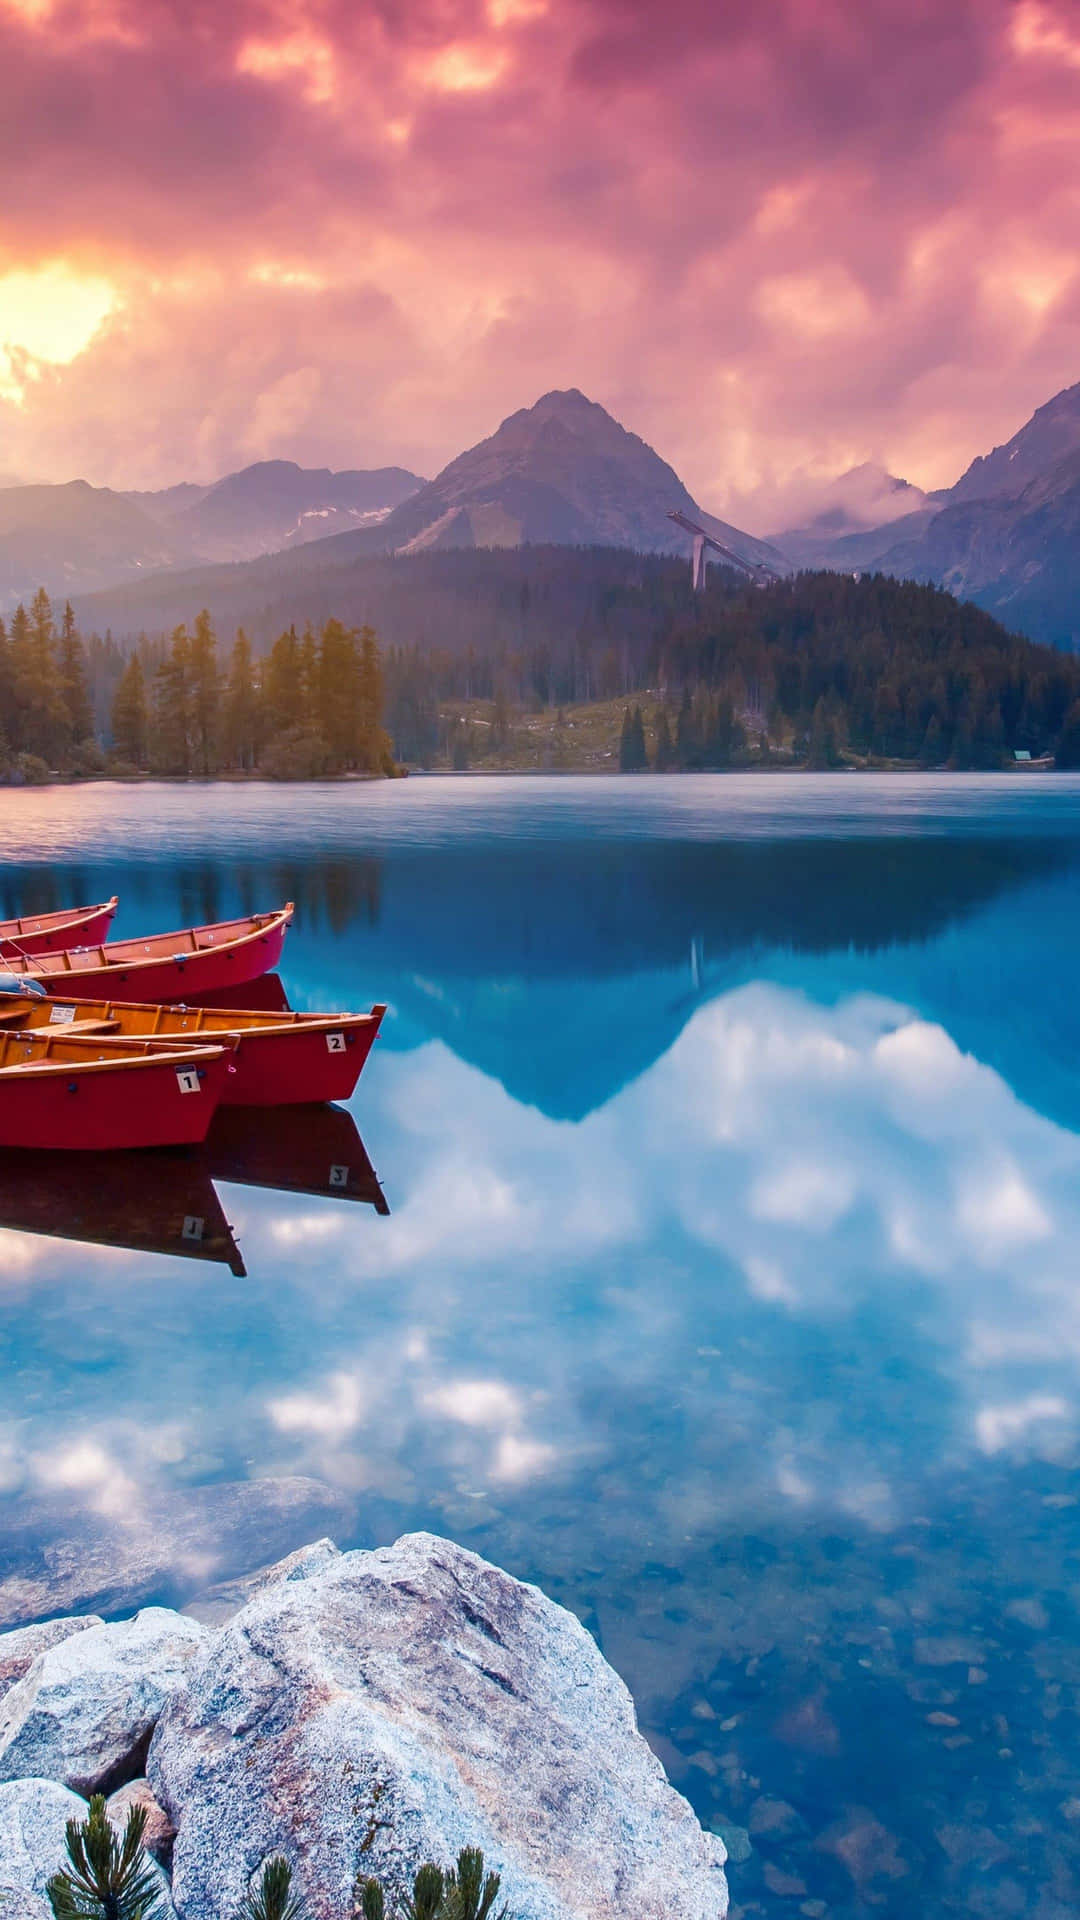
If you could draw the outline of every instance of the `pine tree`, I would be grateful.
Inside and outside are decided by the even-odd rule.
[[[148,756],[148,717],[145,680],[141,658],[137,650],[130,655],[117,687],[112,707],[111,728],[113,747],[120,759],[138,768],[146,767]]]
[[[55,1920],[153,1920],[161,1905],[158,1882],[142,1845],[147,1816],[145,1807],[132,1806],[121,1841],[107,1816],[104,1795],[98,1794],[91,1799],[86,1820],[69,1819],[66,1828],[66,1848],[69,1865],[52,1876],[46,1889]]]
[[[197,615],[189,651],[190,701],[189,708],[191,753],[193,770],[206,779],[215,770],[217,763],[217,743],[220,719],[220,676],[217,660],[217,643],[209,612],[205,609]]]
[[[254,669],[251,644],[244,630],[239,628],[229,660],[223,707],[223,741],[226,764],[248,772],[257,765],[262,742],[263,726],[262,700]]]
[[[667,710],[661,706],[654,715],[655,746],[653,764],[656,771],[661,772],[669,770],[674,763],[675,752]]]
[[[330,749],[332,765],[338,770],[353,769],[359,764],[361,727],[359,661],[355,632],[334,618],[323,624],[318,646],[314,717],[317,731]]]
[[[360,631],[358,681],[360,728],[358,764],[371,773],[391,773],[395,772],[391,742],[383,724],[384,704],[384,686],[381,660],[374,630],[366,624]]]
[[[1076,700],[1068,709],[1055,748],[1055,764],[1059,770],[1074,770],[1080,767],[1080,700]]]
[[[167,652],[157,667],[154,678],[151,729],[151,758],[157,770],[166,774],[187,775],[191,769],[191,643],[186,626],[181,625],[173,631]]]
[[[76,743],[90,741],[94,734],[94,718],[88,691],[86,649],[76,627],[73,609],[68,601],[64,609],[58,647],[58,660],[60,687],[70,726],[71,738]]]
[[[70,740],[70,721],[63,698],[56,658],[56,640],[51,604],[44,589],[37,590],[28,613],[20,604],[12,618],[11,653],[20,750],[35,754],[52,767],[63,757]]]
[[[284,1856],[276,1855],[266,1861],[257,1886],[247,1894],[240,1910],[240,1920],[304,1920],[304,1909],[302,1901],[292,1890],[292,1868]]]
[[[264,702],[268,734],[272,735],[302,726],[306,723],[307,711],[301,648],[294,626],[275,641],[267,660],[264,675]]]
[[[620,772],[638,772],[648,766],[645,742],[643,720],[640,707],[636,705],[632,710],[628,708],[624,711],[620,740]]]

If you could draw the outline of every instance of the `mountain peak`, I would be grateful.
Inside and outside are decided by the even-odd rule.
[[[956,484],[939,498],[953,505],[996,496],[1017,497],[1032,480],[1080,449],[1080,382],[1060,391],[1036,411],[1008,442],[975,459]]]
[[[546,392],[532,405],[507,416],[490,436],[456,458],[428,485],[389,517],[378,532],[394,552],[414,552],[434,547],[511,546],[522,544],[609,545],[644,551],[687,551],[687,537],[670,524],[672,508],[700,521],[723,542],[749,558],[779,561],[772,549],[702,512],[676,473],[649,444],[622,426],[605,408],[576,388]]]

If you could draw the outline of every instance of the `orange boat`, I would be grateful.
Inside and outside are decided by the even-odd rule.
[[[109,901],[93,906],[35,915],[0,922],[0,955],[32,955],[62,951],[83,943],[97,943],[105,938],[117,908],[118,898],[114,895]]]
[[[72,997],[93,997],[125,989],[127,998],[165,1003],[183,1001],[199,994],[236,988],[277,967],[294,910],[291,902],[277,912],[135,939],[30,956],[4,955],[4,966],[14,977],[37,981],[51,994],[58,990]]]
[[[145,1042],[70,1037],[56,1033],[11,1033],[0,1035],[0,1147],[92,1151],[202,1143],[221,1097],[230,1057],[226,1047],[174,1047],[169,1051]]]
[[[18,996],[0,1000],[0,1027],[28,1031],[52,1030],[80,1036],[108,1035],[117,1039],[148,1041],[165,1048],[179,1044],[223,1044],[233,1049],[220,1103],[232,1106],[260,1106],[321,1103],[348,1099],[355,1089],[387,1008],[376,1003],[368,1013],[324,1015],[289,1011],[276,1013],[59,998],[35,999]]]

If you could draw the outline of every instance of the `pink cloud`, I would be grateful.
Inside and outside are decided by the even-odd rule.
[[[794,469],[881,459],[925,485],[940,484],[1080,371],[1080,295],[1073,191],[1080,148],[1080,38],[1071,9],[1050,0],[765,0],[757,8],[706,0],[442,0],[404,7],[366,0],[238,0],[0,0],[0,157],[7,186],[0,269],[62,261],[111,280],[115,311],[70,364],[44,366],[4,408],[5,465],[41,475],[144,484],[213,472],[270,453],[335,465],[401,461],[428,472],[549,386],[578,384],[655,443],[708,506],[766,522],[774,489]]]

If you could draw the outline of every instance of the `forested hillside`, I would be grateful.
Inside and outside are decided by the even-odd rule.
[[[620,550],[543,548],[441,553],[363,563],[362,622],[355,596],[340,618],[331,610],[333,583],[313,574],[310,615],[252,637],[193,609],[172,632],[121,645],[110,634],[81,638],[69,607],[58,621],[43,591],[0,632],[0,714],[3,762],[20,778],[42,777],[49,768],[86,774],[108,767],[170,774],[267,773],[280,777],[391,769],[395,759],[418,766],[650,765],[666,769],[763,765],[902,764],[992,769],[1022,752],[1080,766],[1080,660],[1011,635],[991,617],[939,590],[883,578],[809,573],[760,589],[718,569],[703,594],[693,594],[684,564]]]

